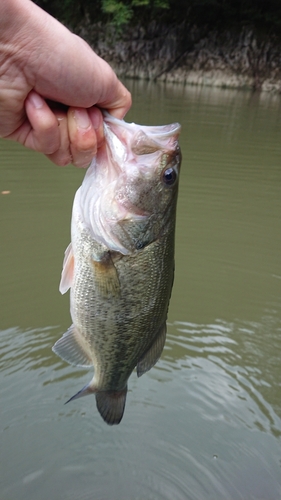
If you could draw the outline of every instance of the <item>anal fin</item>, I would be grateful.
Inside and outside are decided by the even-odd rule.
[[[57,355],[67,362],[71,364],[79,367],[86,368],[93,366],[93,362],[86,342],[77,332],[73,324],[63,335],[54,345],[52,349]]]
[[[160,328],[156,338],[151,346],[145,353],[139,361],[137,365],[137,376],[139,377],[152,368],[161,356],[165,344],[166,336],[166,323]]]

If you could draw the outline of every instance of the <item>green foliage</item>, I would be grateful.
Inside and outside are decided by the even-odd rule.
[[[131,5],[137,7],[146,7],[162,9],[168,9],[169,7],[169,0],[132,0]]]
[[[111,16],[112,23],[115,25],[118,30],[124,25],[128,23],[131,19],[133,15],[133,11],[129,4],[127,5],[121,1],[115,0],[102,0],[102,11],[107,14]]]
[[[105,14],[109,15],[109,21],[118,29],[127,24],[133,19],[140,19],[145,17],[145,13],[150,12],[161,9],[169,9],[169,0],[127,0],[122,1],[118,0],[102,0],[102,10]]]
[[[66,24],[74,26],[77,24],[84,18],[87,11],[87,0],[34,0],[38,5],[55,17]]]
[[[189,24],[211,28],[222,29],[234,27],[239,28],[248,25],[262,31],[280,36],[281,30],[281,0],[33,0],[39,5],[60,20],[75,27],[87,15],[93,23],[99,21],[106,24],[112,24],[119,30],[128,24],[142,24],[146,26],[152,19],[159,23],[164,22],[168,24],[186,21]]]

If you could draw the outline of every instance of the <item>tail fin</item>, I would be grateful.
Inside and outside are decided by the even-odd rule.
[[[125,407],[126,398],[127,390],[127,385],[124,390],[120,391],[102,391],[96,393],[96,402],[97,408],[100,414],[104,420],[108,425],[112,425],[119,424],[122,419]]]

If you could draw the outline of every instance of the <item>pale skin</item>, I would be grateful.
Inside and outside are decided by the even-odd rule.
[[[80,38],[73,34],[57,21],[29,0],[0,0],[0,137],[17,141],[27,147],[44,154],[54,163],[62,166],[71,163],[79,167],[87,167],[103,140],[103,121],[101,109],[106,109],[117,118],[123,118],[131,105],[131,97],[129,91],[124,87],[108,64],[102,59]]]

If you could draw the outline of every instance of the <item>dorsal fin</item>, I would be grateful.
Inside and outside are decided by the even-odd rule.
[[[139,361],[137,365],[137,376],[139,377],[152,368],[161,356],[164,347],[166,336],[166,322],[160,329],[158,334],[156,338],[151,346],[145,353]]]

